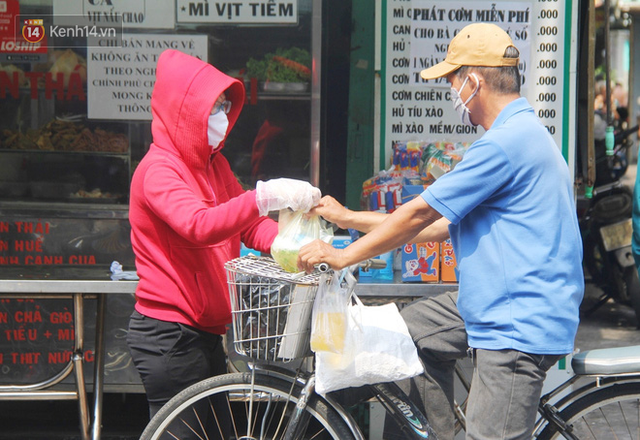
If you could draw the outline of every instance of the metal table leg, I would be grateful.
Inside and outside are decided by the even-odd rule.
[[[79,411],[81,426],[81,432],[83,440],[89,440],[89,429],[90,425],[89,416],[89,410],[84,371],[84,309],[83,307],[84,299],[82,294],[76,293],[73,297],[75,324],[75,340],[73,358],[74,369],[78,399]]]
[[[106,296],[103,294],[97,294],[97,304],[96,323],[94,369],[94,401],[92,436],[92,440],[100,440],[101,433],[102,417],[103,390],[104,374],[104,324]]]

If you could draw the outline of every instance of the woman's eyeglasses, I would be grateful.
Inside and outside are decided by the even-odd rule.
[[[226,100],[224,101],[215,103],[212,109],[211,115],[214,115],[221,111],[222,111],[226,114],[228,114],[230,110],[232,105],[231,101]]]

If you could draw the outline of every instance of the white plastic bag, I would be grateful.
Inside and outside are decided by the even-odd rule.
[[[396,381],[416,376],[424,371],[414,343],[396,305],[392,303],[380,306],[365,306],[354,293],[356,303],[349,306],[348,324],[343,355],[324,351],[316,353],[316,391],[321,395],[340,389],[384,382]]]

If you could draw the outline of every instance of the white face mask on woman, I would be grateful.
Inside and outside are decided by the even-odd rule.
[[[222,111],[218,111],[218,112],[214,114],[209,116],[208,121],[208,128],[207,132],[208,136],[208,142],[212,149],[211,152],[215,152],[217,150],[220,143],[225,137],[229,122],[226,114]]]
[[[469,77],[465,79],[461,87],[459,93],[455,88],[451,87],[451,98],[454,107],[464,125],[473,126],[478,125],[472,123],[470,117],[470,111],[466,105],[476,94],[479,88],[479,81],[477,76],[473,72],[471,75],[475,78],[477,85],[476,89],[469,97],[465,102],[463,102],[460,95],[468,81]]]

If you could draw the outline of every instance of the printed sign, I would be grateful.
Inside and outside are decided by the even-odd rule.
[[[88,119],[152,120],[150,100],[155,80],[155,71],[158,58],[165,49],[175,49],[207,61],[207,35],[127,34],[123,35],[122,48],[89,48],[87,53],[88,101]]]
[[[123,215],[106,218],[82,218],[30,216],[4,211],[0,222],[0,272],[5,279],[54,280],[90,279],[116,283],[110,279],[110,265],[114,260],[120,262],[126,270],[134,270],[134,255],[128,240],[131,225]],[[0,297],[0,385],[29,384],[47,380],[64,368],[74,356],[75,325],[72,299],[52,299],[20,297]],[[131,294],[107,295],[104,334],[105,384],[139,384],[139,377],[131,361],[125,339],[127,325],[135,300]],[[96,300],[85,300],[84,357],[86,381],[93,381]],[[63,382],[74,383],[73,374]]]
[[[173,29],[175,25],[175,1],[169,0],[54,0],[53,5],[54,15],[60,16],[69,15],[80,15],[83,19],[83,24],[90,25],[106,24],[118,19],[122,24],[124,28],[144,28]]]
[[[492,3],[490,8],[487,4],[480,5],[474,4],[473,8],[469,8],[469,2],[457,1],[447,2],[445,7],[434,8],[435,2],[415,1],[410,17],[411,22],[410,81],[411,85],[433,85],[443,87],[450,87],[444,78],[426,81],[422,80],[419,75],[421,70],[428,68],[444,60],[446,56],[449,42],[463,27],[475,22],[489,22],[494,23],[501,27],[509,34],[520,53],[521,64],[520,69],[524,79],[522,87],[527,87],[527,65],[526,60],[530,60],[530,38],[529,34],[531,26],[530,13],[531,3],[506,2],[497,4]]]
[[[214,23],[237,24],[249,23],[254,24],[295,24],[298,20],[298,13],[297,0],[240,0],[232,2],[222,1],[201,1],[177,0],[177,19],[179,23]]]
[[[384,166],[390,162],[393,141],[415,141],[419,140],[461,142],[471,142],[482,136],[483,128],[463,125],[454,110],[450,98],[449,84],[443,79],[425,81],[418,76],[421,70],[436,64],[445,58],[450,40],[464,27],[474,22],[491,22],[503,28],[511,37],[520,54],[520,71],[522,75],[522,95],[527,98],[559,147],[566,148],[563,120],[569,118],[568,95],[572,87],[564,82],[569,79],[566,53],[571,49],[564,44],[571,39],[565,15],[570,8],[561,2],[535,1],[496,1],[488,3],[473,1],[458,1],[444,2],[419,0],[401,1],[386,0],[386,22],[382,24],[387,43],[383,48],[382,68],[384,79],[382,98],[383,118],[381,138],[384,143]]]

